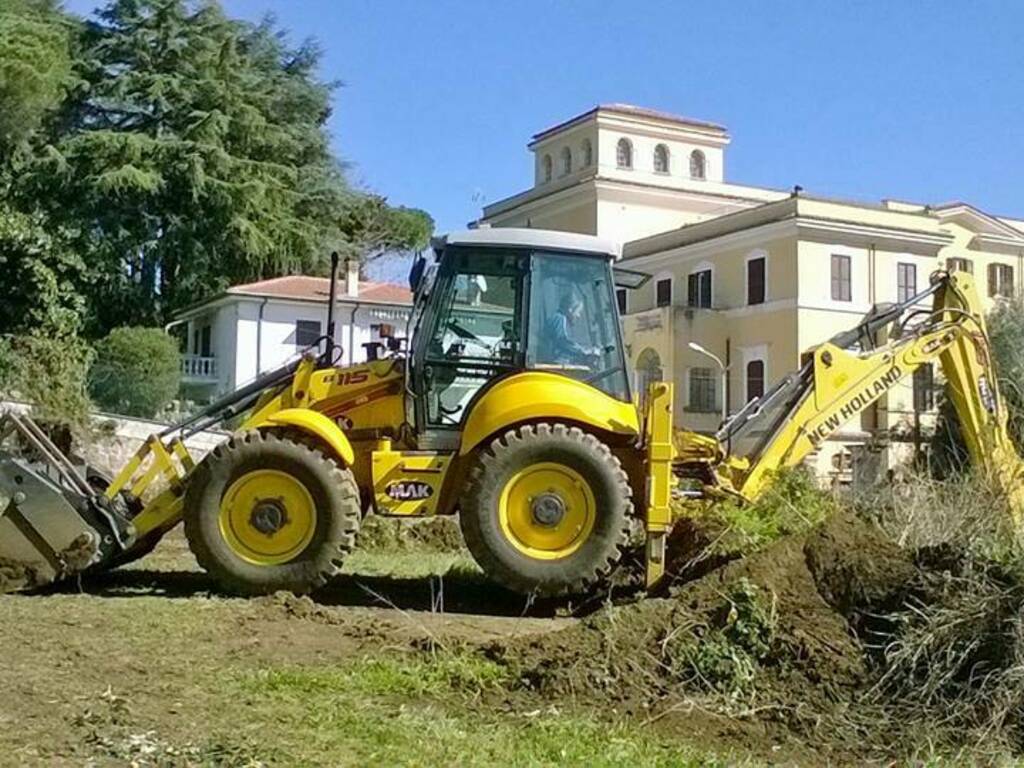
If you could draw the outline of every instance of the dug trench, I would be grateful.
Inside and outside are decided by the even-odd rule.
[[[268,765],[447,764],[648,764],[769,763],[813,765],[912,759],[920,753],[907,735],[914,725],[879,687],[900,610],[929,593],[953,565],[947,557],[924,560],[890,542],[875,526],[842,511],[808,532],[783,538],[751,556],[713,565],[695,579],[691,568],[659,597],[615,596],[581,611],[569,603],[530,602],[490,584],[473,568],[450,531],[374,529],[342,577],[311,598],[278,595],[255,600],[222,598],[196,569],[180,536],[170,536],[151,556],[129,568],[40,594],[0,596],[0,687],[12,694],[0,700],[0,764]],[[942,739],[956,755],[961,735],[929,725],[928,740]]]

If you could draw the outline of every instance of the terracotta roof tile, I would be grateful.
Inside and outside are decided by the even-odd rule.
[[[329,278],[300,275],[292,275],[230,287],[227,292],[234,295],[248,295],[325,302],[329,299]],[[356,300],[395,304],[412,304],[412,293],[402,285],[382,282],[360,280]],[[350,301],[354,298],[345,295],[345,280],[338,279],[338,299]]]

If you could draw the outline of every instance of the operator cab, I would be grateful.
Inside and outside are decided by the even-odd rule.
[[[411,325],[413,338],[410,376],[417,432],[458,430],[476,397],[498,379],[527,370],[542,371],[579,379],[620,401],[631,402],[630,383],[618,317],[612,264],[620,252],[617,244],[592,236],[540,230],[503,228],[469,230],[435,238],[433,262],[420,256],[409,275],[416,298]]]

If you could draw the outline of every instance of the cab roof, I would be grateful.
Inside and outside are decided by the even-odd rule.
[[[589,235],[558,231],[528,228],[483,228],[454,231],[433,239],[432,244],[437,251],[449,245],[467,245],[485,247],[521,247],[607,256],[618,261],[622,253],[622,243]]]

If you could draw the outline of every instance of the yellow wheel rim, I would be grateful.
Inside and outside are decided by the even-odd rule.
[[[246,473],[233,482],[221,500],[219,519],[221,533],[233,551],[242,559],[257,565],[274,565],[289,562],[302,553],[312,540],[316,529],[317,515],[315,503],[307,488],[294,476],[277,470],[261,469]]]
[[[582,476],[573,469],[557,463],[538,463],[519,471],[506,484],[499,499],[499,519],[504,535],[513,547],[529,557],[541,560],[554,560],[568,557],[579,549],[591,534],[596,518],[596,505],[592,491]]]

